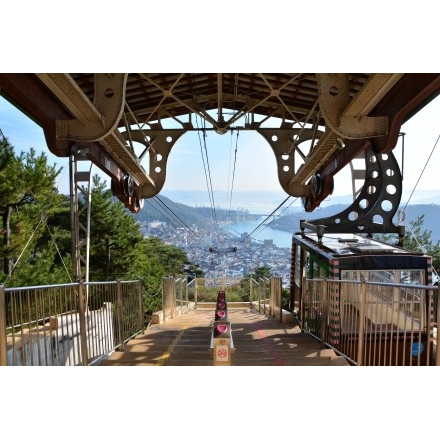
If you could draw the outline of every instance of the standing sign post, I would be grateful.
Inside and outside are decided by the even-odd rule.
[[[231,355],[234,350],[232,338],[232,333],[230,321],[228,320],[227,313],[227,304],[225,295],[225,291],[221,290],[218,293],[215,315],[215,320],[213,326],[211,344],[211,349],[213,349],[214,359],[214,366],[231,366]]]

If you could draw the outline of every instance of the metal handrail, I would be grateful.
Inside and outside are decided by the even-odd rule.
[[[433,362],[440,366],[440,353],[432,346],[438,344],[439,336],[434,337],[434,330],[440,318],[438,287],[416,284],[380,282],[364,280],[339,280],[319,278],[315,279],[305,279],[302,305],[300,324],[302,329],[347,358],[353,365],[429,365]],[[412,293],[403,298],[399,295],[398,301],[380,294],[380,289],[403,289]],[[345,291],[342,288],[344,284],[351,285],[350,289]],[[420,308],[415,309],[414,304],[419,304]],[[436,359],[430,359],[435,352]],[[438,310],[435,317],[433,310]]]
[[[65,284],[6,288],[0,284],[0,365],[91,365],[118,349],[124,350],[125,342],[145,330],[141,281],[117,281],[104,282],[81,282]]]

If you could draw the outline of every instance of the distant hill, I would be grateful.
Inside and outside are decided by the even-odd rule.
[[[230,192],[224,191],[214,191],[212,197],[216,208],[227,210],[231,206],[236,210],[248,212],[252,214],[269,214],[281,204],[289,196],[285,193],[280,191],[233,191],[232,197]],[[164,191],[161,194],[171,199],[193,207],[211,207],[211,202],[207,189],[197,191],[171,190]],[[301,201],[299,198],[296,202],[297,206],[301,206]],[[295,199],[292,196],[292,201]]]
[[[166,197],[159,195],[154,198],[144,199],[144,205],[139,213],[135,214],[135,218],[141,223],[147,223],[156,221],[167,222],[173,224],[177,227],[190,226],[194,224],[198,224],[202,226],[206,225],[207,221],[206,217],[199,213],[192,207],[179,203],[174,202]]]
[[[309,220],[330,217],[346,209],[348,205],[337,204],[324,207],[309,213],[298,209],[292,210],[287,214],[274,219],[270,224],[271,228],[280,230],[298,232],[300,229],[300,220]],[[434,243],[440,240],[440,205],[434,204],[416,204],[412,205],[408,205],[405,210],[405,221],[408,226],[424,214],[423,225],[422,230],[432,231],[431,237]],[[397,224],[397,218],[393,221]],[[398,208],[403,210],[404,206]]]
[[[159,195],[149,199],[144,199],[144,205],[141,211],[135,215],[136,220],[141,223],[145,223],[157,221],[167,222],[173,224],[177,227],[180,227],[196,225],[205,227],[212,226],[214,215],[218,221],[222,221],[228,218],[239,215],[243,218],[244,214],[249,220],[257,216],[242,211],[230,210],[215,208],[215,215],[210,207],[194,207],[175,202],[165,196]]]
[[[213,223],[213,210],[207,206],[191,206],[173,201],[167,197],[160,195],[150,199],[145,199],[143,209],[135,216],[140,223],[151,222],[158,220],[170,223],[178,227],[197,225],[208,228]],[[336,203],[322,206],[309,214],[299,207],[289,207],[286,212],[279,216],[266,225],[272,228],[289,232],[296,232],[300,230],[299,224],[300,220],[310,220],[332,216],[346,209],[349,204]],[[436,242],[440,240],[440,204],[410,204],[405,208],[406,224],[409,225],[424,214],[423,229],[431,232],[432,241]],[[232,219],[238,217],[242,220],[252,220],[259,217],[248,210],[228,210],[216,207],[215,214],[217,221],[221,221],[227,218]],[[275,194],[270,194],[266,197],[274,202]]]
[[[212,195],[216,208],[228,209],[229,206],[241,211],[247,211],[252,214],[264,214],[269,215],[275,210],[287,199],[287,203],[283,205],[282,211],[288,204],[295,208],[302,210],[301,198],[297,197],[290,197],[283,191],[233,191],[232,195],[225,191],[215,191]],[[210,207],[212,204],[206,189],[197,191],[175,190],[164,190],[159,195],[167,197],[171,200],[193,207]],[[436,205],[440,204],[440,196],[438,190],[418,190],[417,192],[403,191],[401,199],[401,205],[405,205],[410,201],[411,205]],[[333,194],[327,197],[321,204],[321,209],[326,208],[332,209],[331,206],[340,205],[344,209],[352,203],[353,199],[353,195],[338,196]]]

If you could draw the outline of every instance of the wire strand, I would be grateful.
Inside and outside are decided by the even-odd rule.
[[[55,245],[57,252],[60,258],[64,268],[65,269],[67,274],[70,281],[71,282],[73,282],[69,272],[66,266],[63,258],[61,254],[57,244],[53,235],[46,221],[46,227],[50,235],[52,240]]]
[[[237,130],[234,159],[232,177],[231,184],[229,200],[228,207],[228,219],[232,208],[232,197],[234,185],[237,156],[238,146],[238,141],[239,131]],[[232,131],[231,133],[231,140],[232,138]]]
[[[43,219],[41,216],[40,219],[33,232],[21,252],[12,268],[5,281],[4,284],[8,281],[14,270],[24,253],[31,241],[38,229],[43,220]]]
[[[209,244],[184,222],[180,219],[178,215],[174,213],[172,209],[167,206],[167,204],[158,197],[160,196],[158,196],[154,197],[155,202],[156,201],[167,211],[172,215],[177,222],[185,228],[189,230],[194,237],[196,239],[202,242],[207,246],[209,246]],[[163,212],[159,211],[156,207],[147,200],[147,203],[160,214],[172,221],[172,220],[168,215]]]
[[[197,119],[196,115],[196,123],[198,130],[198,135],[201,152],[203,165],[204,169],[206,183],[208,192],[208,196],[210,201],[212,214],[214,223],[216,228],[216,232],[218,233],[218,227],[215,206],[214,198],[213,194],[211,177],[209,165],[207,149],[206,144],[206,132],[202,127],[203,139],[204,148],[200,136],[200,130],[198,126]]]
[[[258,225],[252,232],[242,239],[239,243],[240,244],[249,238],[261,227],[266,223],[271,216],[287,202],[291,197],[290,194],[281,204],[272,211],[272,213],[267,216],[265,220]],[[268,225],[264,226],[267,227],[267,226]]]
[[[404,211],[405,211],[413,194],[414,194],[416,188],[426,168],[428,164],[435,149],[440,138],[440,135],[439,135],[429,156],[421,173],[410,195],[403,210]]]
[[[404,220],[405,225],[409,230],[410,234],[413,238],[417,244],[420,250],[421,248],[422,252],[426,254],[427,252],[427,251],[420,243],[416,235],[411,227],[412,226],[405,221],[407,220]],[[437,277],[438,279],[438,274],[433,265],[432,268],[432,269],[435,274]]]

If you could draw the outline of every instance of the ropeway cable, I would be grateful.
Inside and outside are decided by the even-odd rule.
[[[258,225],[253,231],[241,240],[238,244],[242,243],[249,238],[251,238],[254,233],[260,228],[264,225],[264,227],[268,227],[269,226],[265,224],[277,210],[281,208],[291,197],[290,194],[281,204],[272,211],[272,213],[267,216],[265,220]],[[286,209],[297,199],[294,199],[289,206],[288,206],[284,209]],[[280,212],[280,214],[278,216],[282,214]]]
[[[171,221],[176,220],[178,221],[174,223],[178,226],[182,226],[187,229],[193,234],[196,239],[204,241],[199,237],[198,237],[196,233],[177,216],[162,200],[161,201],[159,197],[154,197],[154,200],[160,204],[174,217],[172,218],[168,215],[162,211],[162,212],[148,200],[147,201],[148,204],[161,215],[162,215],[169,219]]]
[[[218,234],[218,225],[215,207],[214,197],[212,187],[211,173],[210,172],[208,156],[206,144],[206,131],[202,128],[203,136],[203,141],[204,149],[200,137],[200,131],[198,128],[197,132],[198,132],[199,141],[204,169],[205,176],[211,208],[214,224],[215,222],[216,231]],[[197,120],[197,115],[196,118],[196,124],[198,127]],[[206,156],[206,162],[204,161]]]
[[[207,246],[209,246],[210,245],[191,228],[187,225],[174,212],[167,206],[165,202],[164,202],[157,196],[153,198],[161,205],[176,219],[178,223],[190,231],[196,239],[202,242]],[[161,212],[152,204],[147,200],[147,203],[160,214],[171,220],[171,218],[163,212]]]
[[[403,210],[404,211],[405,211],[414,192],[425,170],[428,164],[435,149],[440,138],[440,135],[439,135],[429,156],[421,173],[413,189]]]
[[[30,243],[31,243],[32,239],[42,223],[45,223],[51,237],[54,243],[63,265],[70,280],[72,283],[72,280],[65,264],[58,247],[56,242],[47,224],[47,218],[45,213],[40,212],[39,216],[40,218],[38,223],[21,252],[6,279],[3,284],[6,284],[23,255]]]
[[[439,135],[424,166],[422,171],[405,205],[404,209],[400,211],[404,213],[408,205],[410,200],[413,195],[418,184],[433,154],[438,142],[440,138],[440,135]],[[411,227],[407,222],[406,222],[404,214],[402,217],[406,227],[408,228],[411,234],[411,235],[417,244],[420,249],[425,253],[426,253],[426,249],[421,245]],[[436,276],[438,277],[438,273],[436,271],[434,267],[432,267],[432,269]]]
[[[228,218],[229,218],[232,207],[232,197],[234,185],[235,176],[235,172],[237,157],[238,145],[238,141],[239,131],[237,130],[234,158],[232,176],[230,192],[228,204]],[[231,145],[232,143],[232,139],[233,129],[231,132]],[[231,163],[231,159],[230,157],[230,161]]]
[[[410,231],[411,235],[417,244],[420,250],[421,248],[422,252],[426,254],[427,252],[427,250],[422,246],[418,240],[417,236],[416,236],[411,227],[406,221],[407,220],[403,220],[405,224],[405,227],[408,227],[409,231]],[[433,272],[437,277],[438,280],[439,276],[434,266],[432,266],[432,270]]]
[[[43,218],[44,217],[40,216],[40,219],[34,230],[28,240],[17,259],[6,279],[4,283],[5,285],[8,280],[10,276],[13,272],[15,268],[20,260],[23,254],[27,248],[35,234],[39,228],[40,224],[43,222]]]

